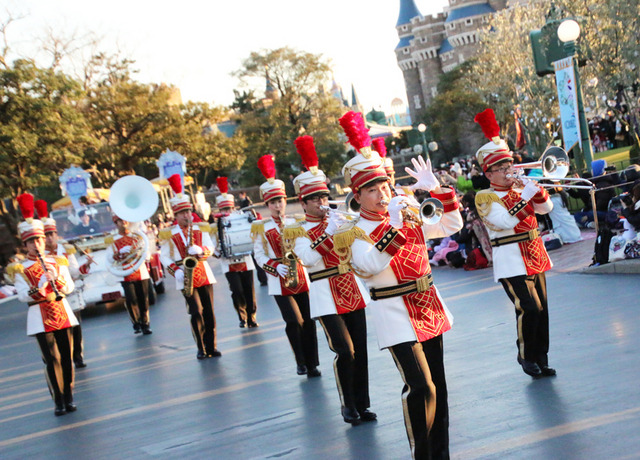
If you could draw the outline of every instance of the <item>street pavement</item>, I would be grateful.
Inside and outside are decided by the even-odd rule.
[[[400,395],[403,385],[389,352],[378,350],[373,324],[369,322],[369,364],[372,410],[378,413],[379,421],[354,427],[342,422],[332,365],[333,357],[318,326],[321,378],[311,379],[296,375],[294,359],[284,333],[284,323],[265,287],[256,286],[259,304],[257,329],[240,329],[224,277],[214,262],[216,316],[218,323],[218,345],[224,356],[198,362],[184,303],[179,293],[169,288],[151,309],[152,336],[135,335],[122,306],[92,308],[83,315],[86,368],[77,371],[75,398],[79,411],[55,418],[35,339],[26,336],[26,306],[14,300],[0,305],[0,458],[183,459],[410,459],[409,447],[404,428]],[[551,252],[556,267],[547,274],[551,323],[550,364],[558,370],[557,377],[534,380],[524,374],[516,362],[514,309],[501,287],[493,282],[491,269],[467,272],[446,267],[434,267],[434,279],[456,319],[452,330],[445,334],[445,354],[450,410],[450,442],[452,459],[640,459],[640,392],[638,275],[592,273],[588,270],[593,244],[592,235],[585,234],[586,240]]]

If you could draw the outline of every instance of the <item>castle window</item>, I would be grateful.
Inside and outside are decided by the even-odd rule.
[[[408,54],[410,53],[410,49],[408,47],[403,49],[403,54]]]
[[[401,28],[402,31],[406,31],[408,30],[408,26],[406,25],[402,25]]]
[[[469,26],[473,24],[473,19],[471,18],[467,18],[465,22],[466,25]]]
[[[421,37],[420,39],[421,43],[426,43],[428,40],[428,38],[426,37]]]
[[[415,109],[419,109],[423,108],[421,106],[420,96],[418,95],[414,95],[414,107]]]
[[[454,30],[455,29],[455,25],[454,23],[450,23],[448,26],[448,27],[450,30]]]

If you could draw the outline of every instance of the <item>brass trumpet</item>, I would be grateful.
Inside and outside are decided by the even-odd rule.
[[[419,207],[407,203],[403,203],[403,217],[405,221],[419,225],[427,224],[428,225],[432,225],[438,223],[444,214],[444,208],[442,202],[435,198],[426,198]],[[390,201],[382,199],[380,203],[382,205],[388,206],[389,202]]]

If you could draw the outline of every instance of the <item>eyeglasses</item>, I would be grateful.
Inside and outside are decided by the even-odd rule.
[[[329,196],[327,195],[319,195],[321,196],[316,196],[308,198],[307,201],[310,202],[316,203],[320,202],[325,199],[328,200]]]
[[[512,169],[512,166],[507,166],[509,167],[504,166],[506,167],[496,168],[498,169],[494,169],[490,172],[498,172],[502,174],[505,174]]]

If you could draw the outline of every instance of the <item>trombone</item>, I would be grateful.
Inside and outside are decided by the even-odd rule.
[[[568,156],[564,149],[553,146],[545,150],[539,161],[512,165],[512,168],[516,170],[516,174],[507,174],[507,177],[519,179],[525,169],[542,169],[543,178],[538,178],[526,175],[527,179],[536,181],[545,180],[551,180],[559,182],[566,182],[569,184],[556,184],[538,183],[540,187],[552,188],[560,186],[565,188],[584,189],[592,190],[596,186],[590,181],[583,178],[566,178],[570,167],[570,161]],[[567,182],[577,182],[579,184],[571,183]]]

